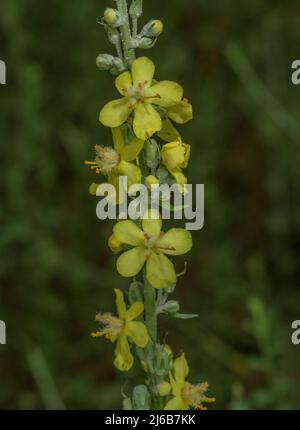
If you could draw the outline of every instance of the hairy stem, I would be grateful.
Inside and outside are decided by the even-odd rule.
[[[135,58],[135,53],[132,47],[132,39],[129,19],[127,3],[127,0],[116,0],[118,9],[123,21],[121,28],[120,26],[121,37],[123,48],[124,57],[127,67],[130,67]]]
[[[156,304],[156,294],[155,290],[152,286],[148,281],[144,273],[144,295],[145,313],[146,325],[150,336],[153,343],[157,343],[157,325]]]

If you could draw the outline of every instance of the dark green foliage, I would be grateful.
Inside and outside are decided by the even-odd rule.
[[[192,157],[188,172],[190,182],[206,184],[206,225],[202,231],[194,233],[194,250],[188,257],[188,273],[180,279],[175,299],[180,299],[182,313],[200,314],[200,318],[186,321],[161,318],[161,329],[169,333],[167,340],[178,354],[183,347],[190,362],[192,380],[210,382],[210,394],[217,397],[216,408],[299,408],[300,348],[290,344],[291,322],[300,318],[299,291],[300,165],[299,144],[300,116],[299,89],[291,84],[291,62],[300,58],[299,1],[249,0],[238,1],[178,0],[166,1],[144,0],[144,24],[151,18],[163,19],[165,31],[152,51],[140,51],[156,61],[159,78],[180,81],[194,107],[194,121],[184,128],[185,141],[192,145]],[[89,334],[95,327],[93,320],[96,311],[113,309],[113,288],[128,285],[127,281],[118,276],[107,243],[113,223],[97,221],[95,211],[96,199],[88,194],[89,184],[98,180],[83,164],[84,160],[93,158],[93,145],[111,143],[110,132],[98,123],[99,111],[106,101],[115,98],[112,77],[96,69],[95,58],[101,52],[113,51],[96,19],[112,1],[81,0],[67,1],[2,0],[0,20],[0,57],[7,62],[7,86],[0,86],[1,190],[0,221],[0,318],[7,323],[7,346],[0,346],[0,408],[119,408],[121,404],[120,388],[126,393],[135,371],[123,376],[115,372],[112,362],[113,346],[106,341],[90,339]],[[183,269],[183,258],[177,265],[178,273]],[[137,382],[144,383],[141,372]]]

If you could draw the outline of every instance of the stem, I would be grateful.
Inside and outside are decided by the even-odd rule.
[[[130,67],[135,58],[135,53],[133,47],[132,49],[130,24],[129,19],[127,3],[127,0],[116,0],[118,9],[119,12],[123,21],[123,25],[120,27],[121,37],[122,42],[125,61],[126,62],[128,67]]]
[[[133,37],[136,37],[138,32],[138,20],[135,16],[132,20],[133,30]]]
[[[152,286],[148,281],[144,273],[144,293],[145,315],[146,325],[149,334],[154,344],[157,342],[157,326],[156,303],[156,295],[155,290]]]

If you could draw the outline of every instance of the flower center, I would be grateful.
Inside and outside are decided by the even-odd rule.
[[[184,401],[189,407],[193,407],[195,409],[206,409],[202,404],[203,401],[211,400],[207,398],[204,394],[208,387],[208,383],[197,384],[199,385],[193,385],[186,381],[183,390],[182,397]]]
[[[97,145],[95,146],[96,156],[94,162],[86,162],[86,164],[90,165],[91,169],[95,169],[96,173],[102,173],[106,175],[110,174],[113,169],[119,164],[120,160],[120,155],[111,147],[104,147]]]
[[[129,108],[131,109],[135,107],[137,103],[142,102],[140,103],[145,103],[146,100],[157,98],[161,98],[159,94],[154,95],[152,94],[148,85],[148,81],[143,81],[145,82],[139,82],[138,85],[134,85],[128,89],[124,90],[126,95],[129,99]]]
[[[94,332],[94,337],[103,336],[112,341],[112,342],[116,340],[123,329],[124,327],[124,322],[121,320],[113,316],[109,313],[104,313],[106,314],[97,314],[96,319],[101,325],[102,326],[99,332],[95,333]]]

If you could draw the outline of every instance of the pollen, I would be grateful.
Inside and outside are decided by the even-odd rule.
[[[109,313],[106,313],[102,314],[97,314],[96,319],[99,323],[100,323],[101,327],[99,331],[95,333],[92,333],[92,337],[97,337],[104,336],[109,340],[113,342],[117,339],[119,335],[122,331],[124,327],[124,322],[121,320],[115,317]]]
[[[111,147],[104,147],[96,144],[95,149],[96,154],[95,161],[91,162],[92,161],[86,161],[85,164],[90,165],[91,169],[96,171],[98,174],[102,173],[106,175],[110,174],[115,167],[119,164],[120,160],[120,155]]]
[[[204,410],[208,409],[202,404],[204,402],[209,403],[213,403],[217,399],[213,398],[210,398],[205,396],[205,392],[206,392],[208,388],[208,384],[207,382],[196,385],[194,385],[188,382],[185,382],[182,397],[185,403],[190,407],[200,410]]]

